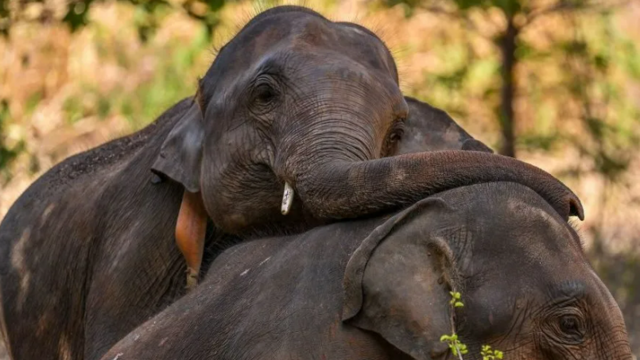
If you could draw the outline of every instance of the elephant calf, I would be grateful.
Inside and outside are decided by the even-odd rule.
[[[125,337],[104,356],[103,360],[155,359],[362,359],[451,359],[448,346],[440,341],[441,335],[452,333],[452,320],[462,342],[470,349],[466,359],[479,359],[481,345],[487,344],[504,352],[504,359],[631,359],[624,322],[614,299],[586,261],[577,233],[546,202],[528,188],[512,183],[493,183],[463,187],[432,196],[392,216],[338,223],[315,229],[301,235],[257,240],[233,246],[213,262],[211,273],[197,289]],[[461,292],[464,307],[453,310],[450,303],[452,288]]]

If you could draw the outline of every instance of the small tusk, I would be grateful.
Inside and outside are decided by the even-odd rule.
[[[286,181],[285,184],[283,196],[282,200],[281,211],[283,215],[287,215],[289,212],[291,208],[294,196],[294,191],[290,184]]]

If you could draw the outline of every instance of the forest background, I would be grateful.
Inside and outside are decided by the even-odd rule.
[[[576,223],[593,266],[614,295],[624,314],[634,354],[640,354],[640,0],[309,0],[302,3],[335,20],[355,21],[376,31],[391,49],[399,65],[402,91],[445,110],[474,136],[493,147],[497,152],[530,162],[558,176],[578,194],[586,208],[586,221]],[[0,0],[0,219],[25,188],[47,169],[69,156],[144,127],[174,103],[195,92],[196,79],[203,74],[214,59],[216,50],[233,36],[245,22],[262,9],[281,3],[272,1],[179,0]]]

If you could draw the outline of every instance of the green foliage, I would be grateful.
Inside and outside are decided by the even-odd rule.
[[[466,12],[477,9],[482,10],[497,9],[506,14],[512,16],[519,14],[530,16],[536,16],[541,13],[568,10],[578,10],[587,8],[596,3],[592,0],[560,0],[553,2],[546,2],[547,7],[543,9],[536,7],[537,3],[545,4],[545,2],[541,2],[529,0],[450,0],[446,1],[436,0],[382,0],[383,4],[390,7],[401,4],[412,11],[418,8],[434,9],[437,5],[449,8],[453,7],[460,12]]]
[[[466,345],[460,342],[458,335],[454,333],[455,334],[449,335],[442,335],[440,339],[441,342],[446,342],[451,350],[454,356],[460,356],[460,354],[467,354],[468,350]]]
[[[25,145],[23,141],[19,141],[12,145],[7,144],[5,135],[6,131],[6,126],[9,121],[9,109],[8,102],[3,98],[0,102],[0,183],[7,182],[10,178],[10,174],[7,169],[13,160],[25,149]]]
[[[225,0],[185,0],[178,6],[166,0],[117,0],[135,7],[135,21],[139,38],[143,41],[147,41],[154,33],[164,15],[172,11],[180,11],[202,24],[210,37],[215,27],[219,23],[218,12],[224,5]],[[91,6],[107,0],[73,0],[65,2],[65,15],[59,19],[53,19],[50,11],[42,10],[35,18],[31,15],[27,15],[27,7],[31,4],[39,4],[44,6],[47,0],[26,0],[17,2],[15,9],[9,9],[7,0],[0,0],[0,33],[8,36],[12,24],[23,21],[49,22],[52,20],[59,21],[67,25],[72,32],[81,29],[89,23]]]
[[[482,359],[485,360],[490,360],[503,359],[503,352],[502,352],[498,350],[492,350],[490,345],[483,345],[481,351]]]
[[[122,113],[135,130],[143,127],[167,109],[168,104],[173,104],[183,98],[194,94],[196,87],[196,76],[194,70],[196,59],[208,53],[208,37],[204,29],[190,44],[178,45],[172,56],[160,62],[155,74],[149,81],[142,84],[136,89],[135,97],[130,94],[114,92],[108,95],[114,113]]]
[[[458,292],[450,292],[450,293],[452,297],[450,301],[450,305],[451,305],[455,308],[459,307],[463,307],[465,305],[460,301],[461,297],[461,294]]]
[[[640,80],[640,47],[618,28],[611,11],[620,4],[609,0],[596,1],[591,0],[376,0],[386,6],[402,6],[409,17],[419,11],[427,11],[445,18],[451,29],[459,33],[456,38],[445,41],[430,39],[431,53],[443,60],[440,68],[424,70],[422,83],[413,82],[407,93],[444,109],[463,120],[476,123],[477,109],[490,116],[501,137],[500,144],[508,143],[510,129],[514,129],[515,147],[521,150],[551,152],[573,148],[581,158],[571,162],[558,174],[577,177],[590,172],[604,177],[612,184],[619,183],[628,170],[633,155],[640,145],[640,110],[629,92],[630,79]],[[558,14],[554,19],[564,31],[529,31],[531,25]],[[505,52],[511,53],[514,65],[513,90],[506,86],[508,79],[502,72],[506,65]],[[509,30],[508,23],[516,29],[512,32],[514,49],[507,48],[504,39]],[[509,106],[516,110],[512,118],[504,115]],[[493,50],[491,55],[478,51],[487,45]],[[489,36],[478,30],[492,28]],[[505,21],[495,21],[495,14],[500,14]]]
[[[75,31],[80,28],[86,25],[88,21],[88,15],[90,7],[94,0],[84,0],[82,1],[69,1],[67,5],[67,11],[62,21],[67,24],[72,31]]]
[[[33,112],[41,101],[43,96],[43,95],[42,91],[36,91],[27,98],[25,106],[27,114],[28,113],[29,114],[33,113]]]
[[[171,56],[164,57],[157,64],[153,76],[140,83],[133,89],[127,89],[125,84],[119,84],[109,91],[104,91],[98,83],[83,84],[81,90],[66,99],[63,105],[66,120],[72,123],[90,116],[97,116],[99,120],[115,115],[122,115],[129,123],[132,130],[137,130],[145,126],[173,104],[195,92],[198,71],[196,64],[197,60],[208,54],[208,37],[204,29],[194,36],[190,43],[176,43],[168,45],[171,49]],[[129,66],[129,54],[121,54],[117,52],[109,54],[123,67]]]
[[[451,309],[451,324],[452,332],[450,336],[446,334],[441,336],[440,342],[446,342],[450,349],[453,355],[459,357],[461,360],[463,354],[467,354],[468,352],[467,346],[459,340],[458,336],[455,330],[454,315],[455,308],[463,307],[464,305],[461,300],[461,293],[456,291],[450,291],[451,298],[449,302]]]
[[[451,323],[452,331],[451,335],[445,334],[440,337],[440,342],[446,342],[452,354],[462,360],[463,360],[462,354],[463,355],[468,353],[467,345],[461,342],[455,330],[455,325],[454,316],[455,308],[459,308],[465,306],[461,300],[461,293],[456,291],[450,291],[451,299],[449,303],[451,307]],[[481,350],[481,355],[483,360],[490,360],[503,359],[503,352],[496,350],[492,350],[490,345],[482,345]]]
[[[0,33],[6,35],[8,32],[9,23],[8,18],[9,20],[9,14],[8,1],[2,0],[0,0]]]

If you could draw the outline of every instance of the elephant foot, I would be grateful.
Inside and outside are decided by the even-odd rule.
[[[186,282],[186,286],[187,292],[191,291],[197,286],[198,282],[198,271],[192,268],[188,268],[187,271]]]

